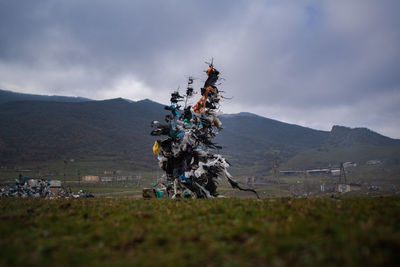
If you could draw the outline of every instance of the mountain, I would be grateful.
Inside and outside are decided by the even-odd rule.
[[[364,165],[368,160],[378,160],[384,163],[385,166],[400,165],[400,140],[391,138],[381,135],[366,128],[352,128],[334,125],[326,141],[316,148],[302,151],[287,161],[284,166],[287,169],[304,169],[305,167],[312,168],[325,168],[332,164],[337,166],[341,162],[356,162],[360,165]]]
[[[13,101],[0,104],[0,164],[20,164],[32,162],[43,162],[73,158],[109,157],[117,161],[129,161],[132,168],[154,170],[158,166],[151,149],[156,137],[150,136],[150,123],[153,119],[162,121],[167,112],[162,105],[147,99],[135,102],[119,98],[102,101],[49,101]],[[270,119],[249,113],[221,115],[223,129],[216,138],[216,142],[224,147],[220,152],[233,164],[232,170],[237,174],[264,173],[272,167],[272,162],[275,158],[289,168],[304,168],[312,166],[326,166],[331,163],[372,159],[386,159],[394,164],[400,164],[400,140],[388,138],[365,128],[357,128],[353,129],[341,126],[334,126],[331,131],[322,131]]]
[[[392,139],[388,137],[381,135],[366,128],[352,128],[341,126],[335,125],[332,129],[329,136],[329,144],[335,146],[342,146],[365,145],[372,145],[383,146],[400,145],[400,140]]]
[[[76,102],[91,101],[91,99],[84,98],[80,97],[74,97],[58,96],[38,95],[30,94],[18,93],[10,91],[0,89],[0,104],[9,102],[34,100],[35,101],[46,101],[67,102]]]
[[[240,114],[224,115],[220,117],[224,128],[216,140],[225,147],[223,152],[231,161],[232,165],[247,166],[256,166],[260,169],[268,169],[272,166],[271,162],[275,159],[279,159],[280,161],[284,161],[302,151],[322,145],[328,138],[329,132],[315,130],[297,125],[289,124],[259,116],[251,113],[238,113]]]
[[[0,162],[6,163],[11,162],[46,161],[50,160],[69,158],[79,158],[93,156],[107,156],[121,158],[130,158],[138,160],[136,165],[141,166],[154,158],[150,152],[155,139],[149,135],[151,119],[162,119],[164,111],[162,105],[146,100],[131,103],[121,98],[103,101],[76,102],[24,101],[7,103],[0,105],[0,128],[4,130],[0,131]]]

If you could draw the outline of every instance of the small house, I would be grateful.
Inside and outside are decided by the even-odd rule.
[[[61,188],[61,181],[59,180],[50,180],[49,185],[50,183],[50,190],[53,194],[53,196],[57,196]]]
[[[350,186],[351,185],[345,184],[338,184],[338,192],[343,193],[349,192],[351,191]]]
[[[82,179],[82,181],[87,182],[99,182],[100,180],[99,176],[91,175],[86,175],[88,176],[83,176]]]

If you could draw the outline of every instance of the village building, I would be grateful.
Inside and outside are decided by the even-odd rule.
[[[83,176],[82,179],[82,181],[87,182],[99,182],[100,180],[99,176],[91,175],[86,175],[88,176]]]

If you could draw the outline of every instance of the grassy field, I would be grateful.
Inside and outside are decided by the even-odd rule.
[[[0,180],[9,180],[13,181],[20,174],[32,177],[37,177],[50,178],[54,180],[69,181],[79,181],[81,176],[90,175],[103,175],[105,171],[113,171],[118,170],[121,175],[129,175],[127,174],[140,175],[144,179],[154,179],[162,173],[158,166],[155,158],[154,161],[154,170],[144,169],[146,170],[134,168],[132,161],[118,159],[110,157],[89,157],[91,158],[80,159],[76,159],[72,162],[69,160],[59,160],[43,162],[37,162],[27,163],[20,165],[12,166],[8,166],[8,169],[0,169]]]
[[[248,266],[271,265],[279,266],[302,265],[316,266],[336,265],[357,266],[400,265],[400,198],[392,197],[356,198],[264,199],[158,200],[109,199],[103,198],[91,199],[55,200],[33,199],[0,199],[0,265],[113,265],[148,266],[160,265],[173,266]]]

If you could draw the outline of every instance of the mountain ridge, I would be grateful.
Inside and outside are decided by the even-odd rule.
[[[0,163],[4,164],[37,161],[61,160],[67,158],[80,158],[98,156],[104,156],[122,160],[131,160],[133,168],[148,169],[154,169],[157,163],[151,149],[155,139],[150,134],[150,121],[155,120],[163,121],[164,116],[168,113],[161,104],[148,99],[137,101],[131,101],[121,98],[98,101],[64,102],[28,100],[4,103],[0,105]],[[339,149],[366,145],[380,147],[394,146],[400,148],[400,140],[389,138],[365,128],[352,128],[341,126],[334,126],[331,131],[323,131],[292,124],[285,123],[247,112],[243,113],[220,115],[223,125],[223,129],[216,138],[216,142],[223,146],[222,151],[215,151],[225,155],[234,166],[245,171],[252,170],[265,171],[271,168],[271,162],[276,159],[285,162],[307,151],[335,148]]]
[[[57,95],[40,95],[23,93],[19,93],[7,90],[1,89],[0,90],[0,104],[9,102],[26,101],[30,100],[33,101],[46,101],[67,102],[77,102],[92,101],[91,99],[80,97],[59,96]]]
[[[152,100],[148,98],[136,101],[120,97],[116,98],[101,100],[93,100],[88,98],[78,97],[65,96],[53,95],[42,95],[21,93],[15,92],[8,90],[0,89],[0,104],[11,102],[30,101],[38,101],[61,102],[87,102],[118,101],[122,100],[131,103],[139,103],[156,104],[160,106],[165,106],[165,105]],[[364,129],[390,139],[395,140],[400,140],[400,139],[393,138],[385,136],[365,127],[350,127],[338,125],[333,125],[330,131],[321,130],[299,125],[294,123],[288,123],[284,122],[274,119],[268,118],[264,116],[249,112],[240,112],[238,113],[224,113],[220,115],[221,118],[244,117],[257,117],[266,119],[277,122],[286,124],[310,129],[318,131],[328,132],[337,131],[334,129],[339,129],[360,130]],[[12,99],[3,96],[7,95],[19,96]]]

